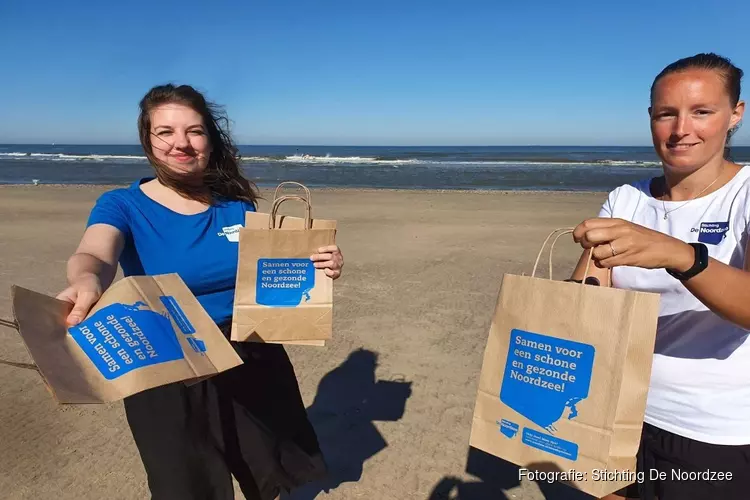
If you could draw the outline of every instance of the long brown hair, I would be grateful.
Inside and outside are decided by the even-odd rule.
[[[138,127],[140,139],[144,152],[154,168],[159,181],[187,198],[210,204],[217,198],[223,198],[246,201],[256,207],[258,196],[256,185],[244,177],[240,168],[240,159],[237,148],[234,144],[228,130],[228,119],[219,106],[206,100],[202,94],[189,85],[177,85],[167,84],[153,87],[141,100]],[[153,153],[151,137],[151,110],[165,104],[181,104],[189,107],[201,115],[208,134],[212,149],[206,169],[198,178],[183,174],[177,174],[155,157]]]

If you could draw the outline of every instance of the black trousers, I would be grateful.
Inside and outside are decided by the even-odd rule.
[[[645,482],[635,483],[617,492],[621,496],[646,500],[657,498],[661,500],[745,500],[750,499],[750,445],[741,445],[735,446],[710,444],[689,439],[644,423],[637,463],[637,471],[644,473]],[[731,474],[731,479],[726,478]]]
[[[288,491],[307,482],[325,477],[326,467],[315,433],[308,419],[290,360],[281,345],[253,343],[232,343],[245,364],[189,387],[182,383],[169,384],[139,393],[125,399],[124,403],[127,419],[146,471],[153,500],[230,500],[234,498],[232,476],[236,478],[247,500],[272,500],[283,491]]]

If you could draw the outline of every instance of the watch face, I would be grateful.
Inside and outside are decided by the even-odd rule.
[[[692,267],[685,273],[686,277],[685,279],[692,277],[696,275],[707,267],[708,263],[708,249],[706,245],[702,243],[691,243],[691,245],[695,250],[695,261]]]
[[[708,250],[705,244],[699,243],[690,243],[695,252],[695,259],[691,268],[684,272],[680,272],[672,269],[666,269],[667,273],[679,280],[684,281],[689,279],[701,272],[708,266]]]
[[[700,266],[704,269],[708,266],[709,256],[708,247],[704,244],[700,244],[699,249],[698,255],[698,259]]]

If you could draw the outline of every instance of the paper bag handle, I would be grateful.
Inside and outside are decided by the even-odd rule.
[[[13,321],[0,318],[0,325],[17,330],[18,330],[19,327],[17,323]]]
[[[36,371],[40,371],[39,370],[37,366],[33,364],[14,362],[1,359],[0,360],[0,364],[14,367],[19,368],[27,369]]]
[[[291,200],[302,202],[305,204],[305,229],[311,228],[311,206],[308,200],[300,196],[294,195],[285,195],[274,200],[269,219],[269,229],[275,229],[276,216],[278,209],[283,202]]]
[[[19,368],[29,369],[33,370],[38,371],[38,367],[34,364],[22,363],[4,360],[0,358],[0,364],[2,364]],[[0,325],[4,326],[18,330],[19,326],[16,322],[0,318]]]
[[[278,194],[282,186],[287,185],[295,185],[303,189],[306,195],[307,202],[311,204],[311,194],[308,188],[302,184],[298,182],[294,181],[284,181],[279,184],[276,188],[274,192],[274,202],[278,198]]]
[[[574,229],[572,228],[559,228],[554,230],[547,236],[540,249],[535,262],[532,272],[531,277],[534,277],[542,254],[550,238],[556,233],[561,232],[555,238],[550,246],[549,255],[549,279],[552,280],[552,257],[555,244],[560,237],[564,235],[573,233]],[[592,260],[592,251],[588,252],[587,262],[583,279],[581,284],[585,284],[589,275],[589,271]],[[607,269],[608,279],[611,280],[611,269]]]

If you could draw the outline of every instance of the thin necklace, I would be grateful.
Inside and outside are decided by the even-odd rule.
[[[681,205],[667,212],[665,200],[662,200],[663,204],[663,208],[665,212],[664,215],[664,220],[667,220],[669,214],[683,207],[692,201],[700,197],[701,194],[707,190],[714,184],[717,182],[723,173],[723,167],[716,179],[707,186],[693,198],[687,201]],[[665,188],[666,186],[666,176],[665,178]]]

